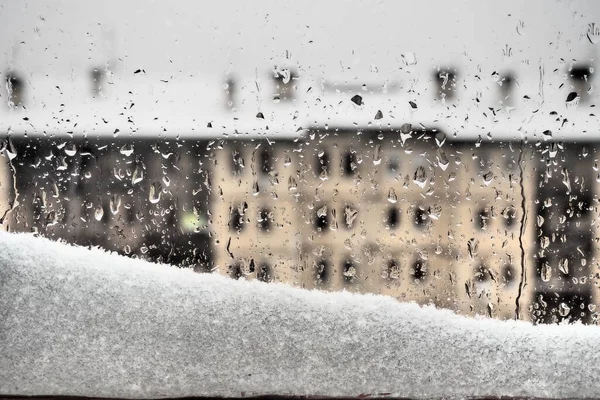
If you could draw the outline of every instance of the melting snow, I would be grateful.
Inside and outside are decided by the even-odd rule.
[[[536,326],[523,322],[465,318],[446,311],[404,303],[382,296],[306,291],[281,285],[239,281],[133,260],[98,250],[65,245],[29,235],[0,233],[0,395],[68,395],[110,397],[248,396],[260,394],[350,396],[381,394],[408,397],[520,396],[576,398],[600,397],[600,328],[580,325]]]

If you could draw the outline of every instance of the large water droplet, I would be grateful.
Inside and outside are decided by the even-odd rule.
[[[143,170],[140,166],[136,166],[132,174],[132,184],[134,184],[134,185],[142,181],[144,176],[144,174]]]
[[[346,205],[344,212],[346,227],[350,229],[353,228],[354,222],[358,214],[358,210],[352,206],[350,205]]]
[[[395,191],[394,188],[390,188],[388,194],[388,202],[395,204],[397,201],[397,196]]]
[[[569,273],[569,262],[567,258],[562,258],[564,259],[559,260],[559,269],[564,275],[568,275]]]
[[[542,281],[547,282],[551,279],[552,274],[552,270],[549,264],[545,262],[544,262],[541,267],[540,275],[542,280]]]
[[[374,147],[373,160],[373,165],[377,166],[378,165],[381,163],[381,145],[377,145]]]
[[[133,154],[134,150],[133,144],[129,143],[125,143],[120,149],[120,153],[128,157],[129,156],[132,154]]]
[[[103,218],[104,214],[104,210],[102,206],[103,205],[98,205],[95,210],[94,214],[94,218],[98,221],[99,221]]]
[[[117,194],[113,194],[110,199],[110,210],[113,215],[119,212],[119,210],[121,206],[121,196]]]
[[[425,167],[421,166],[419,166],[416,170],[413,177],[413,182],[419,186],[420,188],[424,188],[427,182],[427,173]]]
[[[467,246],[467,250],[470,258],[473,259],[478,255],[479,240],[475,238],[472,238],[468,241]]]
[[[558,311],[560,315],[560,316],[565,317],[570,313],[570,307],[566,304],[563,302],[561,302],[558,307]]]
[[[75,155],[77,152],[77,148],[75,144],[73,144],[66,146],[64,149],[64,151],[66,155],[71,157]]]
[[[149,199],[150,203],[155,204],[159,202],[160,200],[162,189],[162,185],[158,182],[154,182],[150,185],[149,194]]]

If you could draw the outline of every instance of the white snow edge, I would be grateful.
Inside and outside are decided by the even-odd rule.
[[[61,395],[140,398],[199,396],[231,396],[271,394],[292,395],[355,396],[366,394],[421,398],[441,397],[526,396],[549,398],[600,397],[600,385],[595,383],[600,375],[600,328],[580,325],[534,326],[524,322],[466,318],[448,311],[402,303],[384,296],[308,291],[277,284],[233,280],[213,274],[203,274],[134,260],[92,249],[71,246],[28,235],[0,232],[0,395]]]

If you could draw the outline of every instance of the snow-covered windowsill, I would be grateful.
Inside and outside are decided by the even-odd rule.
[[[513,397],[580,398],[600,397],[600,327],[576,325],[533,326],[527,322],[460,317],[449,311],[401,303],[390,297],[300,290],[283,285],[242,281],[134,260],[94,249],[75,247],[24,234],[1,233],[0,238],[0,396],[71,396],[121,398],[200,397],[205,396],[246,397],[262,395],[344,397],[382,396],[409,398],[453,398],[507,396]]]

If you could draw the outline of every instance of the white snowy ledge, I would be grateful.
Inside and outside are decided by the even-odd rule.
[[[149,397],[291,395],[338,396],[380,395],[415,398],[500,396],[558,398],[600,397],[600,328],[580,325],[535,326],[522,322],[508,322],[460,317],[448,311],[400,303],[389,297],[336,293],[332,294],[291,288],[284,285],[237,281],[214,275],[200,274],[57,243],[28,235],[0,233],[0,395],[60,395],[137,398]]]

